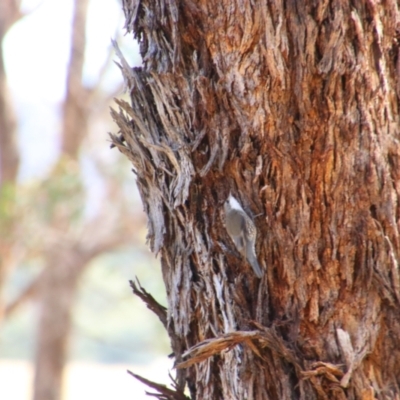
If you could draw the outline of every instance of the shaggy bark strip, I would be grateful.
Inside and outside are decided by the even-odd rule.
[[[130,281],[130,285],[134,294],[140,298],[146,305],[148,309],[154,312],[158,317],[165,328],[167,328],[166,313],[166,308],[158,303],[153,296],[148,293],[140,284],[138,280],[136,285],[134,281]]]
[[[173,390],[169,388],[164,385],[158,384],[148,380],[136,374],[135,374],[128,370],[127,372],[136,379],[148,386],[158,391],[160,393],[153,393],[145,392],[150,396],[156,397],[161,400],[188,400],[190,399],[181,392],[182,391],[177,390]]]
[[[277,336],[276,333],[269,329],[263,328],[263,331],[246,331],[248,332],[238,331],[223,335],[222,337],[204,340],[186,351],[183,355],[184,358],[191,357],[189,359],[175,366],[178,368],[186,368],[194,364],[202,361],[216,354],[222,353],[223,351],[230,350],[239,344],[243,343],[250,347],[250,348],[258,357],[262,358],[262,356],[256,345],[254,345],[253,340],[257,340],[260,344],[262,349],[266,347],[275,352],[287,361],[291,363],[299,370],[302,370],[294,354],[282,343],[282,339]]]
[[[177,371],[180,390],[187,384],[193,399],[393,399],[400,395],[399,227],[400,207],[399,76],[399,11],[396,1],[278,1],[200,0],[123,0],[127,28],[139,41],[144,67],[131,69],[119,51],[120,63],[132,104],[119,100],[112,114],[121,132],[112,136],[112,143],[131,160],[148,219],[148,239],[152,250],[159,255],[168,299],[167,324],[177,365],[186,365],[182,354],[225,340],[235,346],[229,351],[210,351],[210,357]],[[258,280],[245,260],[237,253],[224,227],[222,206],[230,190],[254,220],[258,231],[256,249],[260,265],[266,270],[263,279]],[[250,336],[272,327],[301,369],[260,340],[245,341],[249,346],[227,339],[244,332]]]

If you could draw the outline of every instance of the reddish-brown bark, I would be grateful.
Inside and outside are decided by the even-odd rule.
[[[114,143],[133,163],[149,223],[149,239],[152,250],[160,255],[168,299],[168,331],[179,368],[177,388],[189,387],[193,399],[392,399],[400,397],[399,226],[399,94],[399,10],[396,2],[284,1],[146,1],[124,0],[126,27],[140,40],[144,67],[131,70],[122,58],[121,67],[131,95],[131,105],[119,101],[120,112],[112,112],[121,134],[113,137]],[[245,261],[236,253],[223,225],[222,207],[230,189],[253,216],[258,229],[257,254],[267,274],[258,281]]]

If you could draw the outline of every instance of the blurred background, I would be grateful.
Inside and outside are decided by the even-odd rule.
[[[110,41],[115,38],[131,66],[139,66],[141,62],[136,43],[130,35],[125,35],[123,14],[119,0],[0,0],[0,309],[0,399],[25,400],[138,399],[144,399],[146,388],[126,373],[126,368],[160,384],[169,382],[168,371],[172,369],[172,362],[167,356],[170,350],[167,336],[160,322],[132,293],[128,280],[138,277],[142,286],[162,304],[167,305],[159,264],[146,247],[146,220],[129,162],[116,150],[110,148],[107,132],[118,132],[108,112],[114,97],[125,97],[122,79]]]

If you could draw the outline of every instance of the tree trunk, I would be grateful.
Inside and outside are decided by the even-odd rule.
[[[10,104],[11,102],[9,98],[10,96],[8,89],[3,56],[3,38],[5,33],[1,32],[1,25],[0,27],[0,185],[15,183],[19,165],[19,156],[16,144],[16,122],[13,109]]]
[[[19,9],[21,1],[17,0],[3,0],[0,5],[0,185],[7,183],[11,184],[15,183],[19,165],[19,156],[16,144],[16,122],[12,105],[10,100],[5,69],[3,50],[3,44],[4,38],[10,27],[22,17]]]
[[[40,315],[38,325],[35,361],[35,374],[33,392],[33,400],[60,400],[62,396],[62,386],[64,369],[67,362],[68,345],[72,321],[72,312],[77,291],[79,279],[90,259],[84,252],[78,251],[79,245],[79,240],[71,246],[68,231],[70,221],[65,212],[59,221],[52,221],[54,230],[59,234],[58,240],[46,256],[46,264],[44,274],[37,293]],[[77,163],[80,146],[88,131],[87,123],[88,115],[88,110],[86,102],[86,92],[82,85],[82,77],[84,56],[86,44],[85,35],[85,28],[88,4],[88,0],[74,0],[74,14],[72,28],[72,41],[67,80],[67,94],[63,109],[62,152],[64,157],[68,157],[73,163]]]
[[[130,69],[120,53],[121,66],[131,97],[131,106],[119,100],[120,112],[112,112],[121,132],[112,141],[132,161],[148,219],[149,241],[153,252],[161,254],[161,264],[168,297],[167,327],[179,370],[175,398],[180,398],[186,382],[193,399],[394,399],[400,396],[399,228],[400,155],[399,138],[400,53],[398,39],[400,15],[396,2],[280,1],[143,1],[123,0],[127,27],[140,40],[143,68]],[[230,191],[240,202],[247,213],[253,216],[258,232],[256,250],[265,274],[260,281],[236,250],[224,227],[223,204]]]
[[[88,91],[83,85],[82,79],[86,44],[86,23],[89,0],[75,0],[74,5],[74,19],[72,29],[71,42],[71,51],[69,64],[67,73],[66,98],[63,105],[63,118],[62,122],[63,126],[62,135],[62,153],[76,160],[82,142],[87,135],[89,114]]]
[[[121,193],[104,173],[104,181],[107,193],[100,210],[95,218],[79,217],[77,209],[84,209],[85,196],[79,197],[79,184],[72,181],[81,179],[75,174],[82,143],[89,133],[88,121],[95,108],[98,113],[102,112],[110,94],[99,88],[88,89],[83,86],[82,75],[86,42],[85,33],[88,0],[75,0],[75,6],[72,30],[70,63],[68,68],[66,97],[63,107],[62,134],[62,154],[49,177],[45,178],[35,191],[19,190],[16,180],[19,162],[19,156],[14,137],[16,133],[11,104],[6,88],[6,78],[3,60],[2,43],[5,33],[22,15],[19,11],[21,0],[0,0],[0,183],[1,187],[0,196],[0,322],[28,299],[35,298],[39,304],[39,311],[33,397],[37,400],[57,400],[61,399],[63,371],[67,361],[69,336],[72,322],[72,312],[77,292],[79,279],[91,260],[98,255],[135,241],[132,227],[137,228],[138,219],[125,212],[124,198],[118,202],[118,206],[110,207],[111,202]],[[21,259],[29,259],[33,255],[36,259],[38,254],[43,254],[43,269],[21,293],[7,305],[3,304],[3,289],[13,266],[19,266]],[[39,201],[42,208],[46,208],[46,217],[37,216],[34,211],[36,206],[21,209],[15,199],[22,193],[32,204]],[[101,68],[98,84],[103,80],[109,66],[107,62]],[[25,239],[33,232],[35,236],[34,245]],[[33,211],[35,218],[29,218]]]
[[[14,186],[16,181],[20,160],[16,142],[16,130],[17,126],[13,108],[8,88],[5,67],[3,49],[3,44],[5,36],[10,28],[21,16],[19,9],[20,2],[17,0],[5,0],[0,3],[0,211],[0,324],[4,315],[4,287],[10,273],[14,259],[13,248],[13,243],[15,232],[14,208],[15,198]]]
[[[40,308],[40,316],[37,335],[33,400],[52,400],[61,399],[64,366],[67,360],[68,344],[72,321],[72,313],[78,282],[87,261],[80,252],[78,248],[66,246],[65,250],[59,247],[47,256],[48,265],[46,269],[47,273],[43,277],[37,296]]]

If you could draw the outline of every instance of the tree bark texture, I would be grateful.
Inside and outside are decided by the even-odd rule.
[[[310,1],[168,0],[123,0],[127,29],[140,41],[143,67],[131,69],[120,53],[121,67],[131,98],[131,105],[118,100],[119,111],[112,112],[121,134],[112,136],[113,142],[132,162],[148,219],[150,249],[159,254],[168,298],[167,326],[178,367],[177,387],[180,391],[187,382],[192,399],[394,399],[400,397],[399,226],[400,159],[399,134],[400,56],[399,44],[400,12],[395,1]],[[266,275],[259,281],[245,260],[237,253],[224,227],[223,204],[230,190],[254,219],[258,232],[256,250]]]

